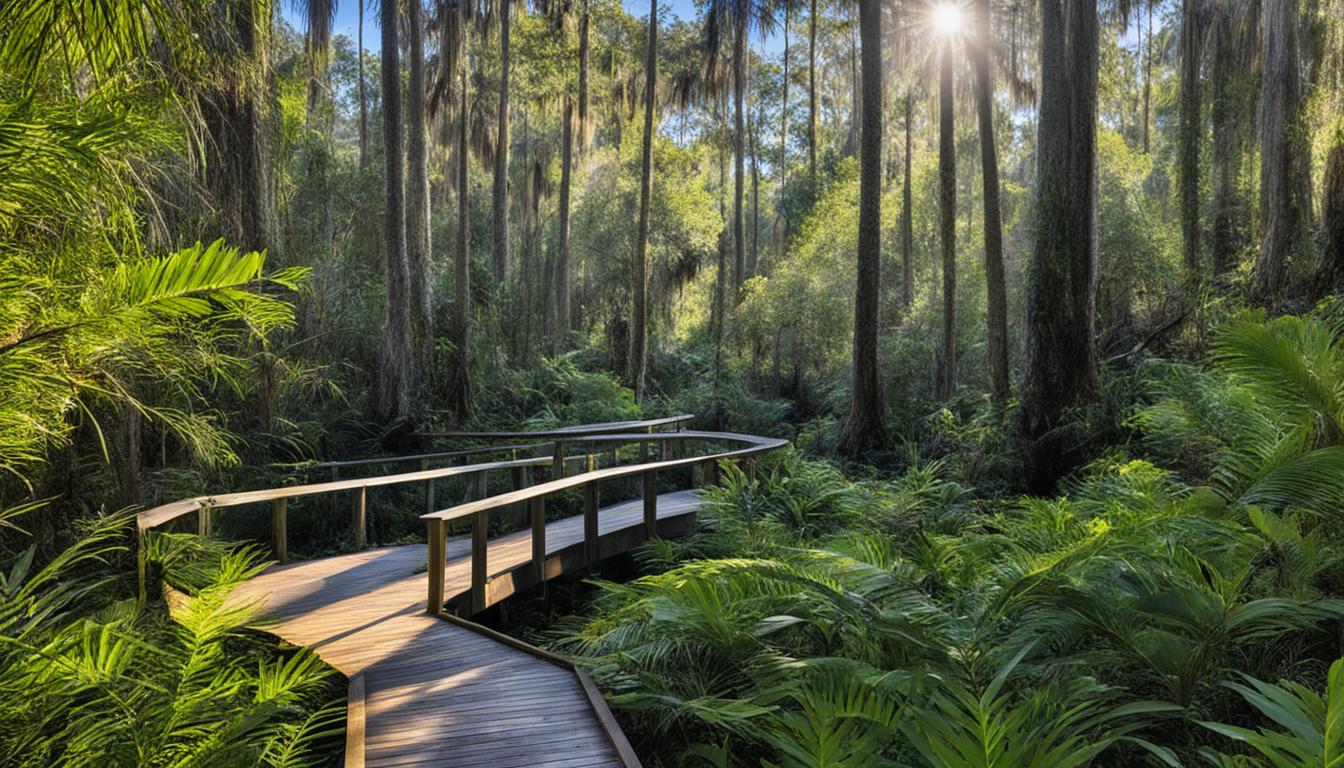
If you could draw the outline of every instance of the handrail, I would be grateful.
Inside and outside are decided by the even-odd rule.
[[[541,450],[549,447],[544,443],[531,443],[527,444],[493,445],[458,450],[416,454],[407,454],[396,456],[320,462],[295,467],[302,470],[335,469],[347,467],[427,461],[461,457],[485,453],[500,453],[506,451],[533,450]]]
[[[569,441],[557,440],[553,459],[559,467],[565,462],[563,449],[566,442],[594,442],[624,444],[657,442],[683,447],[686,439],[742,443],[744,447],[701,456],[671,458],[625,466],[614,466],[567,477],[559,476],[546,482],[488,497],[476,499],[420,516],[427,524],[428,613],[443,613],[446,563],[446,522],[471,517],[471,612],[476,613],[488,607],[487,591],[491,582],[487,567],[488,513],[501,508],[527,504],[531,521],[532,553],[528,578],[539,584],[547,578],[545,499],[549,495],[576,488],[583,488],[584,561],[590,565],[600,559],[598,484],[605,480],[640,476],[643,507],[642,535],[645,539],[657,536],[657,473],[690,467],[693,471],[693,484],[697,468],[708,466],[713,470],[721,460],[752,461],[755,456],[787,446],[787,440],[732,433],[685,431],[674,433],[633,433],[587,436]]]
[[[680,415],[643,420],[622,421],[577,425],[549,430],[531,431],[496,432],[428,432],[416,433],[417,436],[435,439],[480,439],[484,440],[503,439],[515,440],[560,438],[584,435],[594,435],[624,433],[641,429],[652,432],[664,427],[679,427],[695,418],[693,414],[680,414]]]

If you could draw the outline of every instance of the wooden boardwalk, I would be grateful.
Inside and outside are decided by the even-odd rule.
[[[347,766],[476,766],[558,768],[622,765],[617,749],[629,749],[590,682],[567,666],[480,631],[426,613],[426,547],[422,544],[368,550],[347,555],[275,566],[236,590],[234,600],[260,601],[270,619],[265,629],[292,643],[310,648],[330,665],[351,678],[350,744],[363,735],[363,753],[347,755]],[[532,555],[530,530],[490,540],[487,550],[490,573],[500,573],[529,562]],[[470,541],[464,538],[448,541],[444,591],[450,600],[470,592]],[[599,532],[605,535],[642,527],[644,503],[638,499],[600,509]],[[575,516],[546,524],[546,553],[556,553],[584,542],[583,517]],[[659,495],[656,513],[660,521],[691,516],[701,508],[697,492],[684,491]]]

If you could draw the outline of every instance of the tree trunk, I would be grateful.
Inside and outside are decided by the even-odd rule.
[[[976,95],[981,152],[984,216],[984,237],[987,298],[986,312],[987,330],[986,362],[989,370],[990,392],[995,403],[1001,405],[1007,401],[1009,390],[1006,283],[1003,255],[999,173],[993,122],[993,77],[990,58],[991,12],[989,0],[976,0],[977,44],[972,46],[975,55]]]
[[[1182,16],[1180,44],[1179,147],[1179,180],[1184,278],[1187,288],[1193,291],[1200,284],[1202,275],[1200,252],[1200,145],[1202,134],[1200,81],[1201,45],[1204,25],[1201,16],[1201,6],[1204,0],[1182,0]]]
[[[734,297],[736,297],[745,275],[745,231],[744,208],[745,177],[744,168],[745,141],[744,118],[744,99],[746,87],[746,65],[747,47],[746,43],[747,19],[743,10],[734,13],[733,76],[734,118],[734,196],[733,219],[733,245],[734,249],[733,276]]]
[[[901,305],[903,310],[908,310],[913,300],[914,274],[913,250],[912,193],[911,185],[912,150],[913,94],[907,90],[904,100],[905,115],[902,205],[900,228],[900,242],[902,265],[902,282]]]
[[[364,0],[358,0],[357,50],[358,64],[359,133],[359,169],[365,169],[367,162],[368,138],[368,115],[365,78],[365,69],[363,40],[364,18]]]
[[[783,65],[779,149],[779,165],[778,198],[782,201],[787,179],[787,150],[790,74],[790,39],[789,35],[792,5],[786,5],[783,32]]]
[[[1098,395],[1098,369],[1094,342],[1097,242],[1096,221],[1096,146],[1098,41],[1096,0],[1044,0],[1041,5],[1041,56],[1037,156],[1036,216],[1032,261],[1027,277],[1026,366],[1021,399],[1024,468],[1028,486],[1035,492],[1048,493],[1060,477],[1080,463],[1079,447],[1071,440],[1064,417],[1071,409],[1093,403]]]
[[[645,388],[648,299],[648,268],[647,249],[649,232],[653,168],[652,147],[654,129],[657,70],[657,0],[651,0],[645,76],[646,80],[640,191],[640,203],[634,269],[635,283],[633,287],[634,300],[629,377],[635,394],[636,402],[642,402]]]
[[[502,289],[507,275],[509,259],[509,220],[508,185],[509,147],[510,33],[511,0],[501,0],[500,35],[500,46],[501,66],[498,102],[497,144],[496,149],[492,201],[492,267],[497,290]]]
[[[1247,195],[1241,181],[1241,169],[1247,143],[1250,105],[1249,80],[1245,71],[1251,64],[1245,48],[1249,41],[1236,32],[1237,24],[1226,3],[1214,3],[1211,36],[1211,192],[1212,222],[1210,236],[1210,249],[1214,275],[1219,278],[1235,270],[1240,255],[1248,242],[1249,234],[1247,223],[1250,217]]]
[[[759,127],[760,114],[753,119],[748,113],[748,128],[750,163],[752,204],[751,226],[751,242],[746,262],[745,273],[745,278],[749,278],[756,274],[759,254],[758,250],[760,229],[759,218],[759,173],[756,131]]]
[[[384,323],[377,392],[377,415],[385,421],[400,421],[409,417],[413,375],[409,287],[410,277],[407,257],[404,204],[403,127],[399,40],[399,22],[396,2],[383,2],[380,7],[382,100],[384,159],[384,246],[386,266],[386,297],[383,316]]]
[[[565,103],[562,132],[562,158],[559,209],[559,228],[555,293],[557,328],[561,335],[572,328],[570,304],[571,259],[570,248],[572,178],[574,162],[575,127],[573,116],[574,104],[567,98]],[[589,14],[587,2],[584,2],[579,21],[579,37],[578,126],[581,140],[585,128],[589,49]]]
[[[1344,282],[1344,129],[1340,129],[1336,134],[1334,141],[1326,156],[1321,200],[1322,264],[1319,282],[1320,294],[1339,291]]]
[[[432,363],[433,341],[432,304],[433,299],[430,218],[430,197],[427,160],[427,141],[423,37],[424,31],[422,0],[409,0],[407,7],[407,23],[409,34],[409,73],[406,105],[407,157],[406,214],[407,240],[407,260],[410,279],[410,316],[413,354],[417,370],[416,382],[426,383]]]
[[[861,110],[862,120],[860,142],[860,189],[855,320],[853,344],[853,376],[851,409],[841,442],[842,451],[856,457],[884,444],[884,414],[878,369],[877,348],[881,249],[881,185],[883,68],[882,55],[882,6],[880,0],[860,0],[860,31],[862,43],[862,98],[867,107]]]
[[[1147,33],[1144,56],[1143,97],[1143,126],[1142,133],[1143,151],[1146,155],[1150,150],[1150,131],[1151,119],[1150,115],[1152,68],[1153,57],[1152,52],[1152,12],[1154,0],[1146,0],[1147,22]]]
[[[465,54],[459,64],[460,84],[457,147],[456,181],[457,185],[457,234],[455,252],[454,328],[458,367],[454,376],[453,409],[459,424],[469,415],[471,397],[470,388],[470,363],[471,287],[469,254],[471,223],[470,219],[469,152],[468,68]],[[462,18],[462,28],[465,37],[466,19]],[[465,15],[464,7],[458,11]]]
[[[1252,281],[1252,298],[1260,305],[1276,309],[1282,301],[1289,263],[1303,257],[1309,245],[1307,229],[1311,209],[1309,164],[1310,158],[1305,126],[1302,119],[1302,90],[1299,71],[1298,38],[1298,9],[1296,0],[1266,0],[1262,7],[1262,83],[1259,108],[1261,162],[1260,187],[1261,250],[1255,265]]]
[[[809,23],[809,63],[808,82],[809,104],[808,135],[808,148],[809,170],[813,199],[817,197],[817,160],[818,114],[816,73],[817,59],[817,42],[818,0],[811,0]]]
[[[949,398],[955,389],[956,371],[956,169],[954,122],[953,62],[955,42],[949,34],[940,43],[939,61],[939,191],[940,237],[943,279],[943,336],[935,397],[941,400]]]

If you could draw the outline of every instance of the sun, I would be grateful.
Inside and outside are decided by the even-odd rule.
[[[943,35],[953,35],[960,32],[964,24],[964,19],[962,11],[958,6],[948,3],[938,4],[932,9],[931,19],[933,24]]]

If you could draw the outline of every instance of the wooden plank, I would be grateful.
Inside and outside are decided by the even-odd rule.
[[[365,686],[364,675],[360,673],[351,678],[348,689],[345,757],[344,768],[365,768]]]
[[[545,581],[546,540],[545,497],[537,497],[530,501],[532,560],[535,581],[539,583]]]
[[[352,525],[354,532],[354,543],[357,550],[363,549],[366,545],[367,527],[367,488],[361,486],[353,493],[352,512]]]
[[[446,547],[444,525],[443,521],[431,517],[427,526],[428,554],[427,559],[428,595],[426,611],[431,614],[437,614],[441,611],[444,600],[444,582]]]
[[[283,564],[287,559],[287,498],[282,497],[272,500],[272,525],[273,551],[275,558]]]

